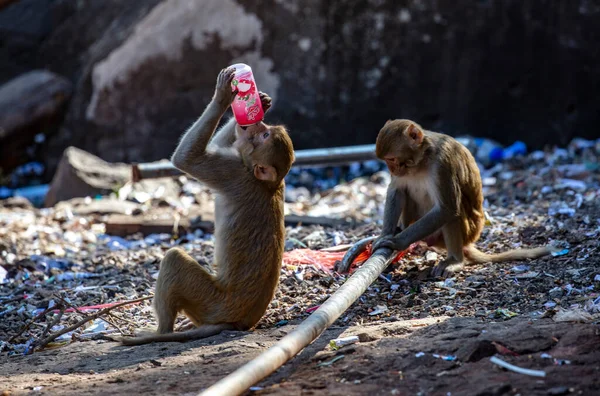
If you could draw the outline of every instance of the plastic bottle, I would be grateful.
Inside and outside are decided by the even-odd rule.
[[[238,93],[235,98],[231,106],[237,123],[241,126],[245,126],[257,123],[263,120],[264,114],[257,87],[253,75],[252,70],[250,66],[242,63],[238,63],[230,66],[236,69],[235,76],[231,86],[233,90],[237,89]]]
[[[516,141],[511,145],[503,149],[502,154],[502,158],[503,160],[511,158],[520,155],[524,155],[527,153],[527,149],[525,143],[520,141]]]
[[[495,141],[485,138],[474,138],[474,143],[477,148],[475,156],[477,160],[487,167],[502,160],[503,156],[503,150],[501,145]]]
[[[493,140],[485,138],[474,138],[470,136],[462,136],[455,139],[463,144],[484,167],[489,167],[503,160],[509,159],[519,155],[523,155],[526,154],[527,150],[525,143],[517,141],[508,147],[504,148],[497,142]]]

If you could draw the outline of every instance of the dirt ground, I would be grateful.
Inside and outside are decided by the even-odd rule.
[[[363,395],[367,394],[410,395],[594,395],[600,390],[600,329],[598,325],[558,323],[546,318],[534,321],[521,318],[495,323],[485,323],[479,319],[439,317],[344,328],[330,328],[314,343],[276,373],[258,385],[262,389],[247,394],[284,395]],[[210,385],[254,357],[292,330],[293,326],[284,326],[276,330],[261,330],[245,333],[228,332],[202,341],[126,347],[105,340],[75,343],[59,349],[40,352],[30,356],[2,357],[0,378],[3,394],[17,395],[35,393],[58,395],[107,394],[192,395]],[[521,367],[546,371],[545,379],[506,371],[491,363],[489,357],[499,352],[495,344],[503,346],[519,356],[505,355],[500,358]],[[347,346],[335,351],[325,350],[330,338],[358,334],[363,342]],[[457,356],[456,362],[436,358],[432,354]],[[337,357],[343,357],[328,365],[318,365],[330,362]],[[422,351],[424,356],[415,356]]]

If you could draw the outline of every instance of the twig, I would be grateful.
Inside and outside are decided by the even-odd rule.
[[[105,318],[99,318],[102,320],[106,322],[117,329],[121,335],[125,335],[125,333],[118,324],[117,325],[113,319],[112,321],[113,315],[109,312],[107,316],[109,317]]]
[[[138,323],[135,322],[131,320],[124,318],[120,315],[117,315],[116,312],[111,312],[110,315],[115,318],[121,321],[136,327],[138,326]]]
[[[85,313],[63,298],[61,296],[54,294],[54,296],[58,299],[66,306],[73,309],[76,312],[86,317],[88,316],[87,313]]]
[[[13,297],[8,298],[2,297],[0,297],[0,302],[5,305],[12,302],[17,301],[18,301],[25,298],[25,293],[24,295]],[[4,298],[6,299],[3,299]]]
[[[55,339],[60,336],[76,329],[88,322],[97,318],[105,314],[111,310],[119,307],[132,304],[153,298],[153,296],[146,296],[133,300],[125,301],[109,307],[103,309],[84,318],[73,325],[67,328],[63,329],[56,333],[52,334],[40,342],[35,348],[42,348]]]
[[[59,302],[58,307],[60,310],[58,314],[53,318],[51,322],[49,322],[43,332],[41,337],[45,337],[48,333],[52,327],[53,327],[59,323],[63,315],[65,310],[64,306],[60,303]]]
[[[7,341],[11,343],[17,338],[22,335],[22,333],[26,331],[32,324],[46,315],[50,310],[56,308],[54,307],[48,307],[42,312],[30,320],[29,322],[22,326],[20,330]]]

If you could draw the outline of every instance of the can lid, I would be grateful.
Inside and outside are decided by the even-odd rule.
[[[242,63],[238,63],[230,66],[228,67],[235,68],[236,70],[236,74],[238,74],[242,72],[251,72],[251,68],[249,65]]]

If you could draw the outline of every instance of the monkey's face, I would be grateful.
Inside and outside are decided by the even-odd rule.
[[[244,140],[252,144],[253,148],[257,149],[256,148],[263,145],[268,142],[271,135],[270,127],[262,122],[243,127],[236,124],[236,130],[237,138]]]
[[[420,146],[423,138],[423,133],[419,126],[408,120],[396,120],[394,121],[388,121],[378,134],[376,145],[376,153],[377,157],[385,161],[392,175],[400,177],[412,174],[417,171],[417,168],[422,158],[422,150]]]
[[[400,177],[407,175],[411,173],[415,166],[415,162],[411,157],[407,157],[403,155],[399,155],[397,156],[393,154],[389,154],[384,157],[384,161],[385,161],[391,174]]]

